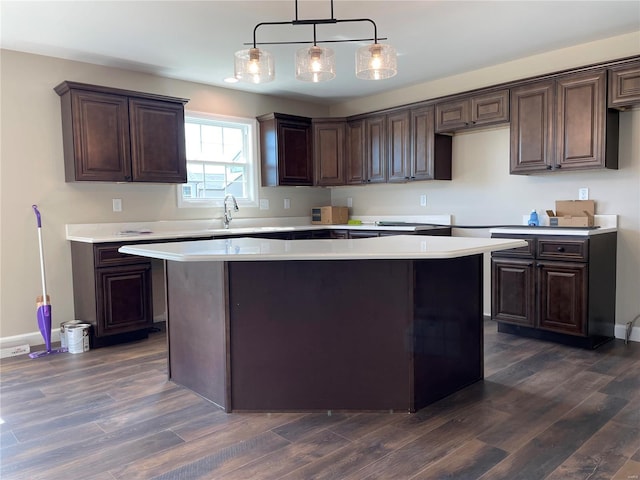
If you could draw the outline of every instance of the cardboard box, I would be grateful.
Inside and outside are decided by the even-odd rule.
[[[584,227],[589,227],[594,225],[595,201],[591,200],[564,200],[560,201],[556,201],[556,209],[555,213],[548,209],[546,213],[549,217],[550,226],[561,226]]]
[[[332,224],[347,224],[348,220],[348,207],[325,206],[321,207],[312,207],[312,224],[323,224],[327,225]]]

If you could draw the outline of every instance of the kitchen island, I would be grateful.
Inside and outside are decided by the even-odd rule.
[[[165,260],[168,320],[169,378],[197,392],[227,411],[280,411],[341,410],[414,411],[483,378],[483,352],[482,257],[484,253],[527,245],[522,240],[455,237],[421,237],[401,235],[351,240],[274,240],[246,238],[123,246],[119,252]]]

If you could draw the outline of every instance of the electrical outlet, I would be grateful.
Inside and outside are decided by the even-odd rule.
[[[284,201],[284,209],[290,209],[291,203],[289,198],[285,198]]]
[[[353,205],[353,201],[352,197],[347,197],[347,207],[352,207]]]
[[[427,206],[427,198],[426,194],[422,194],[421,196],[420,194],[420,206],[425,207]]]
[[[578,194],[578,199],[581,200],[588,200],[589,198],[589,189],[587,188],[580,188]]]
[[[121,212],[122,210],[122,200],[120,199],[112,199],[112,202],[113,212]]]
[[[259,204],[259,209],[262,210],[268,210],[269,208],[269,200],[267,199],[260,199]]]

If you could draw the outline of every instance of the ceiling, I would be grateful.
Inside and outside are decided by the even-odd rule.
[[[377,24],[377,34],[398,50],[398,74],[391,79],[380,81],[359,80],[354,76],[355,50],[366,42],[329,44],[336,52],[336,79],[316,84],[294,80],[294,52],[302,45],[268,45],[263,47],[275,55],[276,81],[258,85],[240,83],[229,85],[223,80],[233,74],[233,53],[252,41],[253,28],[260,22],[292,21],[295,17],[294,0],[278,1],[24,1],[1,1],[0,5],[0,44],[1,48],[127,69],[206,84],[329,104],[378,93],[490,66],[532,55],[640,30],[640,1],[358,1],[334,0],[334,19],[369,18]],[[374,30],[369,22],[350,22],[317,26],[318,40],[371,38]],[[312,26],[261,26],[257,32],[257,42],[308,41],[314,39]],[[299,0],[298,19],[331,18],[330,1]]]

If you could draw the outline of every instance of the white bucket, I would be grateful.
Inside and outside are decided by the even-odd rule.
[[[74,354],[89,351],[89,342],[90,324],[82,323],[77,323],[79,324],[71,325],[65,328],[68,352]]]
[[[65,322],[60,323],[60,336],[61,348],[68,348],[67,337],[67,331],[71,326],[81,324],[83,323],[79,320],[72,320]]]

